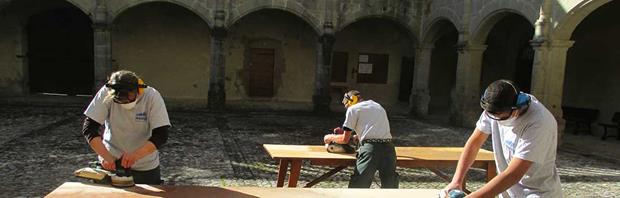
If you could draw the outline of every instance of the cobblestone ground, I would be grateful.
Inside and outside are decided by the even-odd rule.
[[[238,186],[274,187],[277,173],[277,163],[269,157],[260,146],[264,143],[285,144],[320,144],[323,136],[330,128],[341,125],[343,115],[325,116],[318,116],[307,113],[291,112],[243,112],[213,113],[197,110],[178,110],[169,112],[173,126],[168,143],[162,150],[162,173],[166,183],[173,185]],[[69,181],[86,181],[71,175],[73,171],[85,166],[96,157],[90,149],[81,135],[82,107],[38,106],[20,106],[0,105],[0,187],[1,197],[42,197],[64,182]],[[557,162],[562,181],[562,187],[566,197],[612,197],[620,194],[620,166],[612,161],[591,155],[582,155],[560,148]],[[400,116],[391,116],[390,120],[396,146],[462,146],[470,133],[470,129],[447,127],[423,122]],[[401,188],[441,188],[447,183],[426,169],[398,169],[401,176]],[[341,188],[346,186],[351,169],[348,168],[315,187]],[[303,168],[299,185],[303,185],[319,175],[329,170],[325,167],[313,166],[306,164]],[[475,190],[484,184],[484,172],[480,170],[471,170],[469,188]],[[487,141],[485,148],[490,150],[490,145]],[[454,170],[444,170],[450,174]]]

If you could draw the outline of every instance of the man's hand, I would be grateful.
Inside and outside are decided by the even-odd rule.
[[[133,153],[124,153],[121,158],[121,165],[125,168],[129,168],[139,159],[137,155]]]
[[[102,165],[104,169],[109,170],[116,170],[114,159],[106,159],[104,158],[102,162]]]
[[[462,190],[462,187],[460,183],[451,182],[450,184],[449,184],[440,191],[440,197],[442,198],[447,197],[448,193],[450,190],[455,189]]]
[[[334,136],[335,135],[329,134],[327,135],[325,135],[324,138],[324,142],[325,144],[329,144],[329,143],[333,142]]]

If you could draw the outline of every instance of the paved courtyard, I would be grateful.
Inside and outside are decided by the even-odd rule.
[[[226,113],[217,113],[193,109],[171,109],[169,113],[173,126],[168,142],[162,150],[162,174],[167,185],[244,186],[274,187],[277,173],[277,163],[268,157],[261,145],[265,143],[278,144],[321,144],[323,135],[331,128],[341,125],[343,115],[319,116],[304,112],[233,111]],[[82,119],[83,105],[47,105],[43,104],[29,105],[14,105],[0,104],[0,191],[3,197],[42,197],[64,182],[69,181],[85,181],[72,175],[73,171],[85,166],[96,157],[80,134]],[[620,167],[617,160],[617,153],[597,152],[603,149],[618,150],[620,142],[614,139],[603,142],[592,136],[576,136],[568,134],[565,139],[566,143],[559,149],[557,164],[561,175],[562,187],[566,197],[611,197],[620,195]],[[396,146],[462,146],[472,129],[451,127],[441,124],[417,120],[395,114],[389,117]],[[401,179],[401,188],[441,188],[447,183],[431,172],[423,169],[398,169]],[[350,168],[315,186],[326,188],[346,188]],[[325,167],[304,165],[299,183],[300,187],[329,169]],[[469,188],[476,189],[484,184],[484,172],[480,170],[471,170]],[[490,150],[490,141],[484,147]]]

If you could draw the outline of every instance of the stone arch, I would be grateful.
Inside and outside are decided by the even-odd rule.
[[[336,32],[341,31],[350,25],[357,22],[367,19],[371,19],[373,18],[387,20],[392,22],[396,24],[404,30],[405,30],[407,34],[413,41],[417,43],[419,40],[419,38],[415,32],[407,23],[403,21],[398,18],[392,16],[380,15],[366,15],[362,16],[357,16],[356,18],[344,22],[336,28]]]
[[[93,17],[93,15],[89,14],[93,11],[92,10],[88,8],[94,8],[94,2],[93,5],[85,5],[81,3],[79,2],[81,1],[68,0],[64,0],[73,5],[84,12],[87,16]]]
[[[126,69],[138,73],[149,85],[157,88],[159,92],[169,98],[181,100],[194,100],[198,103],[206,102],[200,99],[207,98],[210,75],[210,67],[204,67],[211,62],[211,30],[209,24],[196,13],[183,6],[164,1],[151,1],[147,3],[137,4],[118,14],[112,22],[113,27],[110,31],[111,43],[111,66],[113,70],[120,69]]]
[[[421,43],[423,46],[427,46],[431,45],[439,38],[445,33],[439,31],[446,26],[450,26],[454,28],[458,31],[460,32],[460,30],[450,18],[442,17],[437,17],[432,20],[432,21],[428,23],[430,25],[424,27],[428,27],[424,32],[422,36],[423,40],[422,39]]]
[[[93,41],[92,20],[84,2],[79,4],[71,0],[35,1],[20,0],[22,1],[4,1],[0,6],[2,17],[0,36],[4,56],[0,56],[0,65],[6,65],[1,72],[0,79],[11,79],[0,83],[7,85],[9,92],[20,94],[37,93],[84,94],[90,94],[92,82],[93,62],[92,47]],[[62,81],[53,79],[63,79]]]
[[[276,5],[262,5],[264,6],[259,6],[246,9],[241,11],[237,14],[233,14],[228,21],[226,27],[229,28],[233,26],[241,19],[246,16],[257,11],[265,9],[270,9],[281,10],[292,14],[300,18],[308,24],[315,31],[316,35],[320,35],[324,32],[321,27],[320,22],[317,18],[311,15],[302,8],[287,7]]]
[[[209,29],[212,29],[213,25],[213,23],[210,18],[205,14],[209,12],[199,10],[192,6],[187,4],[183,1],[179,0],[139,0],[137,1],[132,1],[120,7],[120,9],[113,11],[109,17],[110,21],[114,21],[123,13],[127,10],[136,6],[147,3],[155,2],[159,2],[170,3],[184,8],[188,10],[198,16],[208,25]]]
[[[463,32],[461,17],[451,9],[444,7],[442,7],[437,10],[433,10],[433,12],[430,17],[426,18],[429,20],[425,20],[423,24],[424,30],[423,30],[421,38],[424,39],[426,38],[433,25],[434,25],[438,22],[444,20],[450,22],[459,32]],[[422,44],[426,41],[422,40]]]
[[[567,12],[565,16],[559,21],[552,34],[552,38],[558,40],[567,40],[571,38],[573,32],[576,28],[587,16],[593,12],[598,8],[612,1],[613,0],[594,0],[590,1],[583,1],[577,5]]]
[[[534,33],[534,27],[530,21],[526,19],[523,15],[514,10],[498,10],[498,12],[494,13],[486,18],[485,22],[481,24],[479,30],[473,35],[471,43],[475,45],[486,45],[487,47],[482,55],[480,84],[482,88],[494,81],[498,79],[509,79],[515,81],[520,87],[522,91],[529,92],[531,87],[531,77],[534,52],[532,47],[529,42],[532,38]]]
[[[62,0],[72,5],[80,10],[86,15],[92,17],[92,15],[90,14],[92,10],[87,8],[91,7],[94,8],[94,5],[87,5],[84,3],[79,3],[82,1],[68,0]],[[0,2],[0,13],[4,8],[12,3],[19,1],[17,0],[7,0],[9,1]]]
[[[515,1],[495,0],[490,1],[485,1],[478,7],[472,9],[476,10],[477,8],[479,14],[471,18],[470,28],[470,32],[477,32],[473,30],[479,31],[489,24],[489,19],[493,19],[493,16],[499,13],[505,12],[507,11],[516,13],[522,16],[528,20],[532,24],[534,24],[538,17],[539,13],[540,4],[527,3],[526,1]]]
[[[518,15],[528,20],[533,27],[534,23],[517,10],[509,9],[500,9],[488,15],[482,20],[480,22],[477,26],[471,39],[474,44],[484,44],[488,35],[494,26],[507,15],[514,14]]]

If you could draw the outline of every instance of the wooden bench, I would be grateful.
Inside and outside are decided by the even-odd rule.
[[[580,131],[584,131],[592,135],[591,125],[597,118],[600,110],[595,109],[581,108],[565,106],[562,106],[563,114],[562,118],[566,120],[566,126],[573,125],[573,132],[577,135]]]
[[[598,124],[603,127],[604,131],[604,133],[601,138],[603,140],[604,140],[608,137],[614,137],[613,135],[607,135],[608,133],[608,128],[612,128],[611,129],[615,128],[617,133],[616,137],[620,140],[620,112],[615,112],[611,120],[611,122],[614,124],[600,123]]]
[[[93,198],[100,197],[104,198],[111,197],[143,198],[162,197],[182,198],[203,197],[226,198],[251,198],[264,197],[309,198],[346,197],[365,198],[378,197],[403,198],[407,197],[436,198],[438,194],[439,190],[433,189],[356,189],[296,188],[271,188],[249,187],[222,187],[200,186],[182,186],[160,185],[145,185],[139,184],[133,187],[125,188],[116,188],[105,185],[92,184],[76,182],[65,182],[45,197],[50,198],[61,198],[74,197],[79,198],[86,197]]]
[[[356,158],[354,154],[346,154],[328,153],[323,145],[287,145],[265,144],[263,146],[267,153],[274,159],[279,161],[279,169],[276,187],[284,187],[284,180],[287,174],[289,164],[291,165],[288,183],[288,187],[296,187],[301,171],[302,161],[307,160],[313,165],[331,166],[335,168],[308,183],[305,187],[310,187],[331,176],[343,169],[349,166],[354,166]],[[451,177],[437,169],[444,167],[456,167],[463,149],[462,147],[396,147],[397,162],[397,166],[409,168],[426,168],[447,181],[451,181]],[[487,171],[486,181],[490,181],[497,173],[493,153],[481,148],[472,166],[476,168],[481,168]],[[463,188],[465,188],[465,183],[463,183]]]

